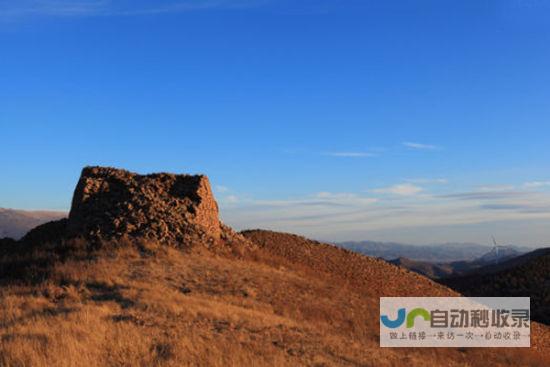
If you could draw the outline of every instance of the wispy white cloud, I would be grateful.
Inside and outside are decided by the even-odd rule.
[[[409,240],[418,242],[430,238],[431,230],[441,232],[436,228],[461,228],[462,234],[467,237],[470,230],[475,231],[483,236],[489,236],[492,226],[487,227],[487,223],[509,223],[513,226],[518,223],[533,223],[537,220],[550,220],[550,195],[539,192],[486,192],[476,191],[439,196],[427,195],[416,195],[414,200],[409,200],[407,196],[397,196],[390,198],[373,198],[352,193],[342,193],[320,192],[304,198],[285,200],[244,200],[234,205],[222,206],[222,217],[229,224],[239,228],[262,228],[292,232],[316,238],[328,238],[340,240],[351,239],[369,239],[373,232],[388,239],[403,239],[407,233],[416,233],[418,237]],[[461,240],[461,237],[441,236],[445,241]],[[455,235],[460,231],[454,230]]]
[[[63,0],[44,0],[40,1],[34,0],[23,0],[9,1],[0,1],[0,18],[10,18],[41,15],[46,16],[74,16],[96,14],[100,13],[106,10],[111,2],[104,0],[77,0],[73,1]]]
[[[219,8],[242,8],[263,5],[269,0],[181,0],[153,1],[107,0],[9,0],[0,2],[0,19],[7,20],[15,20],[33,16],[56,17],[93,16],[125,16],[184,12],[195,10]]]
[[[422,150],[435,150],[439,149],[439,147],[435,145],[419,143],[417,142],[403,142],[402,144],[406,147],[411,149]]]
[[[319,192],[302,198],[270,200],[257,200],[253,199],[243,200],[237,205],[225,205],[221,202],[221,213],[224,220],[238,228],[252,228],[257,227],[284,230],[291,230],[298,233],[303,233],[303,228],[313,228],[319,224],[323,225],[328,222],[337,222],[349,216],[368,211],[378,203],[379,199],[352,193]],[[301,226],[302,230],[298,230]]]
[[[464,202],[473,202],[479,209],[488,210],[495,210],[509,213],[524,214],[550,214],[550,196],[540,192],[512,190],[496,190],[494,191],[478,191],[457,193],[439,196],[439,198],[456,200]]]
[[[366,197],[361,195],[350,193],[342,193],[320,192],[304,198],[276,200],[249,200],[248,203],[257,206],[261,206],[267,209],[272,208],[297,207],[306,207],[314,210],[321,207],[330,208],[355,207],[367,205],[370,205],[377,202],[378,198]]]
[[[356,158],[373,157],[377,156],[377,154],[369,152],[348,151],[343,151],[345,152],[329,152],[323,153],[323,155],[328,156],[334,157],[349,158]]]
[[[478,186],[477,190],[483,192],[501,192],[512,191],[516,189],[517,188],[513,185],[486,185],[482,186]]]
[[[535,188],[550,187],[550,181],[533,181],[529,182],[525,182],[523,186],[526,188],[532,189]]]
[[[222,196],[220,199],[220,203],[223,204],[236,204],[240,202],[240,198],[238,196],[234,195],[225,195],[227,196]]]
[[[413,196],[420,193],[425,190],[423,188],[418,186],[411,183],[402,183],[404,184],[399,184],[391,186],[372,190],[373,192],[381,194],[389,194],[401,196]]]
[[[405,181],[409,183],[416,184],[439,184],[443,185],[449,183],[449,180],[445,178],[415,178],[411,179],[406,179]]]
[[[225,193],[229,191],[229,188],[225,186],[221,185],[216,185],[215,187],[215,191],[219,193]]]
[[[327,203],[338,203],[348,205],[369,205],[378,202],[378,199],[370,197],[366,197],[351,193],[340,193],[322,192],[318,192],[314,197]]]
[[[488,191],[478,190],[480,191],[475,191],[454,193],[437,196],[440,198],[443,198],[461,200],[490,200],[509,199],[521,197],[526,197],[530,195],[530,193],[521,191],[504,191],[500,190],[494,191]]]
[[[138,7],[128,7],[112,13],[114,15],[143,15],[152,14],[175,13],[197,10],[216,9],[220,8],[229,9],[238,9],[259,6],[268,3],[270,0],[173,0],[171,1],[165,1],[163,5],[153,5]]]

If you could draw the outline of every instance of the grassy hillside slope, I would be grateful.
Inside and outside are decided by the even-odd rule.
[[[0,366],[343,366],[487,366],[548,365],[548,328],[536,325],[535,349],[382,349],[378,347],[378,305],[380,296],[415,295],[436,296],[457,294],[447,288],[421,276],[378,260],[296,236],[264,231],[244,232],[258,246],[249,250],[216,251],[200,247],[184,250],[142,241],[106,243],[92,251],[84,241],[74,240],[44,245],[3,247],[0,258]]]

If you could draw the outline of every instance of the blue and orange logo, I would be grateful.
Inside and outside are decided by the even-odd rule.
[[[407,313],[406,308],[399,308],[396,319],[392,320],[386,315],[381,315],[380,319],[383,325],[389,328],[393,329],[398,328],[406,322],[406,328],[413,328],[414,326],[415,320],[418,316],[422,317],[426,321],[430,321],[431,317],[430,313],[424,308],[416,308]]]

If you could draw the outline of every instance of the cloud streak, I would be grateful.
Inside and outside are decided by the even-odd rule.
[[[399,184],[383,188],[380,188],[372,190],[374,193],[383,194],[388,194],[402,196],[413,196],[422,192],[424,189],[418,186],[411,183],[402,183],[404,184]]]
[[[18,20],[30,17],[55,17],[112,16],[151,15],[157,14],[182,12],[207,9],[224,8],[230,9],[258,6],[267,3],[269,0],[242,0],[238,1],[226,0],[178,0],[149,2],[145,1],[112,0],[23,0],[9,1],[0,1],[0,20]]]
[[[235,195],[229,195],[222,197],[222,199],[221,199],[223,203],[231,204],[235,204],[239,202],[241,200]]]
[[[424,227],[476,225],[498,221],[513,221],[543,219],[550,219],[550,198],[546,198],[546,203],[537,204],[532,200],[541,201],[541,198],[527,198],[523,200],[503,200],[494,202],[490,200],[481,203],[469,201],[444,200],[433,197],[423,197],[412,202],[408,201],[393,205],[386,201],[367,199],[360,201],[358,196],[352,194],[331,196],[325,198],[315,195],[305,199],[266,201],[250,201],[239,206],[222,206],[222,215],[224,220],[238,228],[262,228],[299,233],[316,238],[335,238],[342,240],[353,238],[366,239],[373,230],[385,234],[393,233],[397,236],[402,231]]]
[[[419,143],[417,142],[403,142],[402,144],[406,147],[411,149],[420,150],[435,150],[439,149],[439,147],[435,145]]]
[[[473,191],[440,195],[432,195],[423,188],[407,183],[371,190],[386,195],[374,197],[352,193],[319,192],[306,197],[286,200],[244,200],[234,205],[226,205],[222,202],[221,211],[223,219],[229,224],[241,229],[248,228],[263,228],[298,233],[314,238],[339,240],[372,238],[372,232],[389,240],[402,240],[407,233],[415,233],[421,238],[431,238],[430,233],[445,233],[440,228],[452,230],[460,227],[463,234],[468,237],[468,227],[482,236],[489,236],[494,224],[499,223],[500,228],[507,228],[506,222],[512,227],[521,225],[528,226],[530,222],[539,232],[533,233],[530,241],[541,236],[540,221],[550,220],[550,195],[544,192],[522,191]],[[442,236],[442,240],[461,240],[462,237],[455,238]]]
[[[505,199],[526,197],[530,194],[528,192],[516,191],[471,191],[473,192],[468,192],[448,194],[437,196],[440,198],[452,199],[461,200],[484,200]]]
[[[331,152],[323,153],[323,155],[327,156],[343,158],[357,158],[374,157],[377,155],[376,154],[368,152],[358,152],[347,151],[343,152]]]
[[[526,188],[530,188],[532,189],[537,188],[550,187],[550,181],[531,181],[533,182],[528,182],[524,183],[524,187]]]
[[[215,191],[219,193],[225,193],[229,191],[230,191],[228,187],[221,185],[216,185],[215,187]]]
[[[412,179],[406,179],[405,181],[409,183],[416,184],[435,184],[444,185],[449,183],[449,180],[445,178],[416,178]]]
[[[0,2],[0,17],[6,18],[43,15],[41,16],[77,16],[95,14],[105,11],[110,2],[98,0],[78,1],[67,1],[61,0],[55,1],[51,0],[39,1],[22,0],[18,1],[6,1]]]

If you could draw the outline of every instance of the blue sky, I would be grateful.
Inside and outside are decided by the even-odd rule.
[[[215,187],[224,220],[238,228],[261,227],[295,232],[326,240],[373,239],[421,243],[448,241],[488,242],[493,233],[502,241],[534,245],[550,243],[550,109],[550,3],[534,0],[464,1],[338,1],[334,0],[150,1],[85,0],[0,1],[0,207],[67,210],[76,181],[83,165],[109,165],[141,172],[165,171],[208,174]]]

